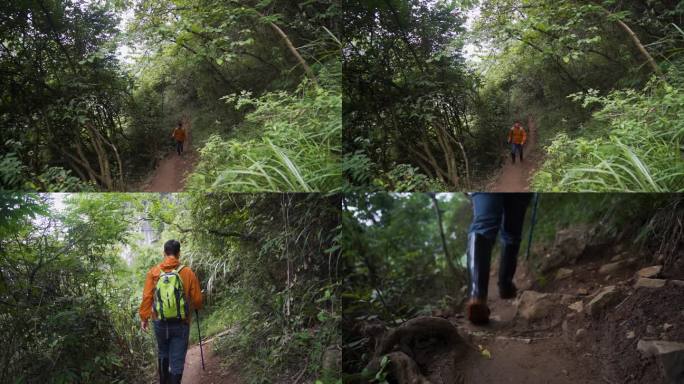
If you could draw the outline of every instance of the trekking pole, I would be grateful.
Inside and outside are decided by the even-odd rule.
[[[199,339],[200,351],[201,355],[202,369],[205,370],[205,366],[204,362],[202,346],[202,342],[200,330],[200,321],[199,314],[197,309],[195,309],[197,320],[198,335]]]
[[[538,193],[534,193],[533,200],[533,209],[531,223],[529,233],[527,248],[525,259],[527,261],[529,260],[530,250],[532,241],[533,231],[536,222],[536,218],[539,199],[539,195]]]

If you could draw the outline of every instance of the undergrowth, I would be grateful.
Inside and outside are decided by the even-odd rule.
[[[606,96],[599,96],[596,91],[569,96],[574,100],[580,101],[584,107],[601,107],[594,114],[593,125],[602,125],[601,134],[593,137],[582,137],[572,138],[565,133],[558,134],[547,150],[547,158],[540,170],[536,173],[532,183],[533,189],[549,191],[652,192],[684,191],[684,163],[681,157],[681,144],[684,137],[684,92],[663,81],[654,79],[643,91],[629,90],[614,91]]]
[[[313,86],[307,79],[302,82],[295,93],[281,91],[268,93],[256,99],[246,92],[225,96],[225,101],[238,109],[252,109],[245,117],[245,121],[235,130],[243,132],[242,137],[227,139],[219,135],[212,135],[200,151],[201,157],[194,173],[190,176],[188,186],[190,190],[212,191],[229,189],[238,192],[261,191],[299,191],[306,192],[339,190],[341,183],[341,171],[339,163],[341,155],[341,93],[339,81],[342,72],[338,62],[328,66],[320,75],[319,86]]]
[[[259,310],[245,300],[236,301],[234,297],[230,306],[219,305],[213,308],[210,315],[203,320],[203,338],[230,328],[229,332],[217,338],[213,344],[213,348],[218,355],[229,356],[228,360],[242,372],[250,372],[243,376],[248,383],[268,383],[275,377],[317,377],[317,381],[324,383],[338,383],[337,372],[326,372],[322,370],[322,363],[326,349],[330,345],[336,343],[339,337],[337,325],[340,319],[327,309],[321,308],[316,315],[318,322],[315,327],[306,325],[306,314],[298,314],[289,320],[283,319],[282,314]],[[312,299],[322,302],[335,299],[331,295],[332,290],[325,288],[318,292]],[[292,372],[294,366],[298,371]]]

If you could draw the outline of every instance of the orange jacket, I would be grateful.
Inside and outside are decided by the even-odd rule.
[[[172,131],[172,136],[176,141],[180,141],[182,142],[186,140],[186,133],[184,129],[182,128],[174,128],[173,133]]]
[[[166,256],[160,264],[154,266],[148,271],[143,291],[142,302],[140,306],[139,313],[141,320],[145,321],[151,318],[155,319],[156,315],[153,310],[153,300],[155,287],[161,273],[160,268],[167,272],[171,271],[180,265],[179,260],[173,256]],[[190,305],[190,312],[187,317],[187,321],[190,322],[190,317],[193,309],[202,309],[202,301],[201,290],[199,281],[194,273],[189,267],[185,266],[179,273],[183,286],[186,299]]]
[[[524,128],[521,125],[519,129],[518,130],[515,126],[510,129],[508,136],[508,141],[509,143],[518,144],[522,144],[524,145],[526,143],[527,135]]]

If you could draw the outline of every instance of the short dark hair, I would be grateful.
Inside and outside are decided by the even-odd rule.
[[[171,239],[173,240],[168,240],[164,245],[164,251],[165,255],[171,255],[178,256],[180,252],[180,248],[181,246],[179,241]]]
[[[179,120],[177,125],[179,126],[177,127],[182,127],[182,121]]]

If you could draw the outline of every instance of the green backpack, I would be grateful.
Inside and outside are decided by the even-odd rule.
[[[188,312],[187,302],[185,298],[182,280],[179,274],[184,267],[182,266],[169,272],[165,272],[160,268],[161,273],[156,286],[154,296],[154,310],[160,320],[165,321],[176,321],[185,320]]]

